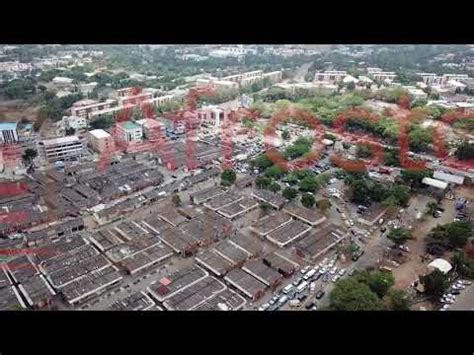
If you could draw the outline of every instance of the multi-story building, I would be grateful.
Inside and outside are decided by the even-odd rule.
[[[229,81],[237,83],[241,86],[245,86],[250,85],[258,81],[264,80],[263,79],[263,71],[259,70],[255,70],[257,71],[254,71],[227,76],[222,78],[221,80],[225,81]]]
[[[128,142],[136,141],[140,141],[142,139],[143,135],[143,131],[141,126],[131,121],[127,121],[123,122],[119,122],[116,124],[117,132],[118,139],[121,140]]]
[[[315,81],[317,82],[321,82],[332,83],[341,81],[347,76],[347,72],[345,71],[334,71],[330,70],[332,71],[317,72],[315,75]]]
[[[383,69],[377,68],[367,68],[367,72],[368,76],[374,80],[379,81],[384,81],[388,80],[389,81],[393,81],[396,77],[396,76],[395,72],[385,72],[381,70]]]
[[[31,64],[27,63],[21,63],[17,61],[11,61],[9,62],[0,62],[0,72],[11,72],[9,73],[16,72],[20,72],[29,70],[32,68]]]
[[[444,86],[448,84],[448,82],[453,81],[463,81],[469,79],[469,76],[466,74],[445,74],[441,76],[438,75],[434,73],[417,73],[417,75],[421,77],[424,83],[428,85],[439,85]]]
[[[120,106],[133,105],[137,105],[141,103],[147,102],[149,100],[153,98],[153,93],[149,92],[142,92],[140,93],[135,95],[123,97],[119,97],[118,101]]]
[[[268,78],[270,81],[275,82],[273,83],[280,82],[282,79],[282,71],[272,71],[274,72],[264,73],[263,76],[264,78]]]
[[[88,132],[87,137],[87,141],[89,146],[95,151],[101,153],[105,151],[109,151],[113,148],[114,144],[113,138],[109,133],[104,130],[100,129],[96,129]]]
[[[103,102],[98,102],[94,100],[82,100],[77,102],[72,106],[70,110],[72,116],[76,116],[89,118],[93,116],[92,114],[95,112],[111,108],[116,102],[115,100],[109,99]]]
[[[18,136],[18,124],[16,123],[10,122],[6,122],[4,123],[0,123],[0,142],[6,144],[12,144],[17,143],[19,139]]]
[[[126,88],[118,89],[117,91],[117,95],[119,98],[132,96],[137,94],[138,93],[137,90],[140,90],[135,87],[128,87]]]
[[[71,129],[71,128],[77,131],[78,130],[86,129],[87,127],[87,122],[86,118],[77,116],[64,116],[62,119],[63,124],[65,129]]]
[[[44,162],[52,163],[59,161],[66,161],[77,160],[81,158],[83,154],[83,144],[79,137],[75,136],[67,136],[63,137],[43,140],[38,143],[38,149],[39,155]]]
[[[217,128],[220,124],[227,116],[228,112],[225,110],[220,108],[216,106],[207,106],[201,108],[197,110],[197,114],[198,122],[212,125]]]
[[[212,77],[208,78],[210,79],[204,79],[200,78],[196,80],[196,86],[206,86],[213,85],[218,89],[234,89],[238,88],[238,83],[232,81],[220,80],[216,78]]]
[[[137,124],[142,127],[144,137],[148,139],[153,138],[164,138],[165,136],[165,126],[163,123],[156,120],[155,119],[145,118],[146,119],[141,119],[136,121],[136,125]],[[156,137],[156,133],[158,133],[159,137]]]

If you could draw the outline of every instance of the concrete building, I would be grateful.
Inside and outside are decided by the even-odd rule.
[[[131,121],[127,121],[123,122],[120,122],[116,124],[117,129],[117,133],[120,139],[127,142],[135,141],[139,141],[142,139],[143,135],[143,131],[141,126]]]
[[[38,143],[38,149],[39,155],[43,161],[49,162],[77,160],[83,155],[83,144],[80,139],[76,136],[69,136],[65,137],[43,140]]]
[[[441,76],[438,75],[434,73],[417,73],[422,79],[425,84],[430,85],[438,85],[445,86],[448,82],[452,80],[457,81],[461,81],[468,80],[469,76],[466,74],[445,74]]]
[[[396,76],[395,72],[385,72],[383,71],[379,68],[367,68],[367,73],[370,78],[377,81],[384,81],[388,80],[389,81],[393,81],[396,77]]]
[[[154,134],[158,133],[161,138],[165,138],[165,125],[161,122],[154,119],[146,118],[145,119],[141,119],[136,121],[136,125],[137,124],[142,127],[143,132],[143,136],[148,139],[153,138],[158,138],[153,136]]]
[[[336,82],[341,81],[347,76],[347,72],[345,71],[334,71],[330,70],[332,71],[317,72],[315,75],[315,80],[313,81],[320,82],[332,83]]]
[[[14,122],[7,122],[3,123],[0,123],[0,142],[6,144],[10,144],[17,143],[19,139],[18,136],[18,123]]]
[[[109,99],[103,102],[98,102],[94,100],[82,100],[77,102],[72,106],[70,110],[72,116],[76,116],[89,118],[93,116],[93,113],[111,108],[116,102],[115,100]]]
[[[62,119],[63,124],[65,129],[69,129],[72,128],[77,131],[78,130],[86,129],[87,127],[87,122],[86,118],[82,117],[74,116],[64,116]]]
[[[138,94],[130,96],[123,97],[119,97],[118,101],[120,106],[133,105],[137,105],[141,103],[147,102],[149,100],[153,98],[153,93],[149,92],[143,92]]]
[[[78,86],[79,90],[82,94],[87,95],[95,89],[95,87],[99,84],[96,82],[90,82],[92,83],[81,84]]]
[[[113,139],[111,135],[107,132],[101,129],[94,129],[96,130],[89,131],[87,137],[88,145],[95,151],[100,153],[110,149],[113,147]]]

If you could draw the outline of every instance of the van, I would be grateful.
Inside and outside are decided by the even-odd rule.
[[[299,300],[295,299],[293,301],[292,299],[289,303],[290,307],[299,307],[301,303]]]
[[[316,282],[311,282],[310,287],[310,292],[313,292],[311,293],[315,292],[316,286]]]
[[[287,294],[293,289],[293,285],[291,284],[287,285],[283,290],[283,293],[286,294]]]
[[[282,306],[288,301],[288,297],[285,295],[284,295],[278,300],[278,304]]]

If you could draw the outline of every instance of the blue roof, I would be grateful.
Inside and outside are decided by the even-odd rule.
[[[16,130],[18,125],[18,123],[14,122],[3,122],[5,123],[0,123],[0,130]]]

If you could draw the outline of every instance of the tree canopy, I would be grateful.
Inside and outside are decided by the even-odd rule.
[[[315,205],[315,198],[312,194],[306,193],[304,194],[303,194],[301,198],[301,202],[304,207],[311,208]]]
[[[391,240],[393,242],[398,245],[402,245],[403,244],[408,240],[412,238],[411,233],[408,229],[403,227],[398,227],[400,228],[392,228],[387,236],[387,238]]]
[[[439,241],[443,243],[447,246],[453,248],[461,248],[465,246],[470,237],[474,237],[474,232],[472,222],[468,221],[456,221],[451,223],[438,226],[432,229],[428,235],[428,237]]]
[[[372,291],[369,286],[352,278],[346,278],[338,281],[330,295],[331,308],[335,310],[344,311],[365,311],[382,310],[383,308],[383,302],[378,298],[377,294]]]
[[[236,179],[236,174],[234,170],[230,169],[227,169],[223,171],[221,175],[221,183],[226,186],[228,186],[234,183]]]
[[[427,295],[437,298],[443,295],[446,290],[449,286],[449,284],[447,276],[437,269],[429,274],[420,277],[420,281],[424,288]]]

